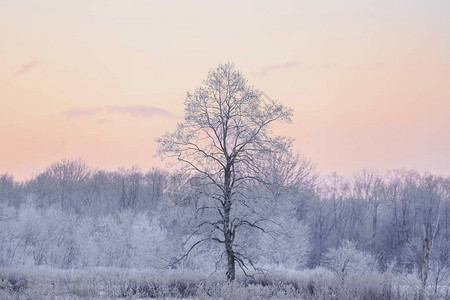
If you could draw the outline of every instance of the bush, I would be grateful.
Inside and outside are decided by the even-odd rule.
[[[323,255],[322,260],[322,266],[326,267],[336,273],[339,273],[346,276],[349,272],[355,272],[361,274],[377,270],[377,263],[375,259],[371,254],[363,252],[358,250],[353,242],[349,241],[344,241],[340,247],[330,249]]]

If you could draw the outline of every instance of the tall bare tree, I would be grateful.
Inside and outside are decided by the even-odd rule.
[[[64,159],[59,162],[53,164],[47,168],[46,173],[49,177],[53,179],[55,183],[54,187],[58,196],[61,208],[63,210],[68,208],[67,206],[72,204],[74,191],[77,185],[88,178],[91,174],[90,168],[80,159]]]
[[[172,157],[178,160],[186,172],[192,175],[194,182],[208,185],[207,192],[209,201],[199,207],[196,212],[212,211],[196,226],[190,237],[198,237],[201,231],[203,237],[191,242],[185,254],[186,257],[192,249],[206,241],[214,241],[224,245],[227,262],[227,280],[235,280],[235,262],[246,272],[248,260],[247,256],[236,250],[236,235],[241,227],[248,227],[265,231],[264,223],[268,220],[259,213],[257,201],[250,196],[249,189],[264,181],[260,174],[264,166],[262,158],[271,153],[288,153],[291,143],[289,139],[271,134],[271,125],[276,122],[291,122],[292,110],[274,101],[267,103],[263,101],[261,92],[248,85],[246,80],[233,64],[222,64],[210,71],[202,86],[193,93],[188,93],[185,102],[185,120],[177,125],[176,130],[157,139],[160,146],[158,152],[162,157]]]
[[[443,210],[445,190],[442,185],[443,181],[442,179],[434,177],[430,175],[425,175],[419,183],[417,194],[422,200],[421,207],[419,207],[419,211],[421,218],[423,237],[423,253],[422,278],[422,285],[420,291],[419,299],[425,299],[425,291],[430,270],[430,253],[434,245],[437,236],[442,225],[442,221],[441,218]]]
[[[368,203],[371,211],[372,218],[371,222],[372,232],[370,240],[370,244],[373,250],[375,247],[375,240],[377,236],[379,212],[380,200],[384,187],[381,176],[376,172],[365,169],[354,174],[354,187],[356,194],[358,198]]]

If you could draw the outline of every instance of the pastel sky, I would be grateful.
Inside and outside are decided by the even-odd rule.
[[[186,92],[199,87],[208,70],[224,62],[234,62],[251,84],[282,103],[295,109],[295,117],[291,125],[278,127],[277,132],[296,138],[295,149],[313,160],[321,174],[335,171],[345,174],[364,168],[380,169],[404,168],[450,175],[450,0],[328,1],[164,1],[134,0],[120,1],[0,0],[0,173],[8,172],[20,180],[29,178],[52,163],[63,158],[80,158],[90,165],[106,169],[139,165],[144,169],[164,165],[154,156],[156,148],[154,140],[182,119]]]

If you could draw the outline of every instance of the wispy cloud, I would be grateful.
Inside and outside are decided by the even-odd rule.
[[[163,109],[149,106],[142,105],[139,105],[135,106],[127,106],[123,107],[113,106],[107,106],[105,110],[109,113],[114,113],[127,114],[135,116],[142,116],[147,117],[155,115],[162,115],[169,116],[170,114],[168,111]]]
[[[340,70],[363,71],[370,71],[379,69],[385,67],[385,64],[379,61],[375,63],[363,63],[351,64],[335,63],[337,62],[331,63],[308,64],[306,64],[302,67],[309,69],[322,70]]]
[[[65,112],[65,116],[70,119],[82,117],[90,117],[97,116],[101,114],[121,114],[133,116],[148,117],[157,115],[168,116],[172,116],[170,112],[166,110],[159,108],[150,106],[142,105],[137,105],[135,106],[108,106],[88,108],[76,109],[72,109]]]
[[[299,66],[299,61],[288,61],[283,63],[270,65],[265,66],[258,72],[261,74],[265,74],[272,71],[281,70],[279,69],[293,68]]]
[[[71,118],[76,118],[86,116],[94,116],[102,112],[103,108],[99,107],[95,108],[91,108],[77,109],[72,109],[66,112],[65,113],[66,117]]]
[[[29,72],[39,64],[39,61],[35,60],[33,61],[32,61],[22,65],[19,69],[15,74],[17,76],[19,76]]]
[[[0,82],[6,82],[11,80],[16,76],[20,76],[29,72],[39,64],[39,61],[35,60],[33,61],[31,61],[20,66],[20,67],[16,72],[12,73],[10,73],[7,77],[1,78],[0,77]]]

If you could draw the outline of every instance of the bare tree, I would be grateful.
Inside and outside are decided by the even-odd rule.
[[[14,181],[14,177],[12,176],[7,173],[5,174],[0,174],[0,203],[6,203],[10,205],[13,205],[17,207],[21,204],[20,202],[20,198],[18,192],[20,185],[16,182]]]
[[[84,162],[79,159],[72,160],[70,159],[64,159],[59,162],[53,164],[47,168],[46,173],[49,177],[53,179],[55,183],[54,187],[62,210],[67,209],[68,202],[75,200],[72,199],[76,186],[82,182],[88,179],[91,174],[91,170]]]
[[[119,169],[119,173],[117,174],[117,178],[120,188],[120,208],[125,209],[129,209],[133,210],[137,208],[141,186],[142,177],[143,177],[141,170],[138,166],[134,166],[128,169],[123,168]]]
[[[147,204],[151,210],[155,210],[157,205],[163,196],[164,192],[168,185],[168,181],[169,173],[161,169],[153,168],[145,174],[143,178],[144,186],[146,187],[147,193],[148,203]]]
[[[198,224],[190,236],[195,237],[202,231],[204,237],[191,243],[184,256],[185,258],[193,248],[207,241],[214,241],[224,245],[227,259],[227,280],[235,280],[235,263],[237,263],[245,273],[247,268],[246,263],[251,262],[246,255],[236,250],[235,236],[240,227],[248,227],[266,231],[263,224],[268,219],[260,216],[254,200],[246,196],[255,182],[264,182],[259,175],[263,167],[259,158],[268,153],[282,153],[288,151],[292,141],[284,137],[274,136],[271,132],[271,125],[276,122],[291,122],[292,110],[275,102],[264,104],[261,92],[248,85],[246,80],[233,64],[228,63],[211,70],[202,86],[193,93],[188,93],[185,102],[185,121],[178,124],[176,130],[157,139],[160,145],[158,152],[162,157],[172,157],[178,160],[187,172],[192,175],[196,183],[208,183],[208,188],[202,190],[207,192],[209,201],[198,208],[197,212],[211,210],[210,216]]]
[[[380,199],[384,185],[383,184],[381,176],[375,172],[365,169],[360,172],[354,174],[354,187],[357,197],[364,201],[368,202],[371,212],[372,216],[371,221],[371,230],[372,232],[370,240],[370,244],[373,250],[375,247],[375,240],[377,236],[378,220],[378,214],[380,203]]]
[[[419,299],[424,299],[425,291],[429,274],[430,262],[430,253],[440,229],[441,225],[441,217],[442,213],[444,189],[442,187],[442,181],[440,178],[436,178],[430,175],[428,175],[423,177],[418,188],[418,196],[422,199],[422,204],[419,208],[422,223],[423,241],[423,250],[422,281],[422,285],[420,291]]]

